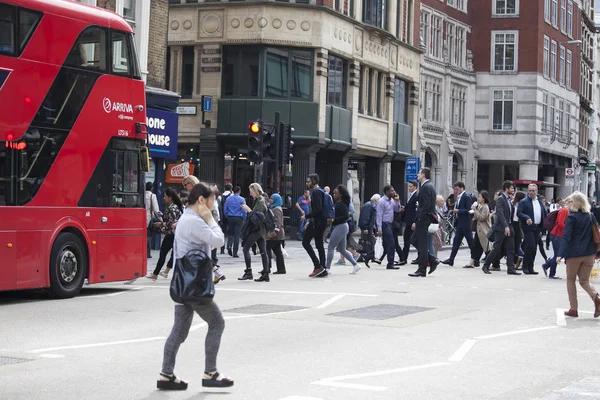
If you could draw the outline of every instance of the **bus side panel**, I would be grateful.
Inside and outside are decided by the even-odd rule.
[[[95,268],[90,269],[89,283],[96,283],[127,280],[138,278],[144,276],[146,267],[146,245],[145,209],[126,209],[111,208],[107,209],[92,209],[90,218],[86,218],[86,227],[97,232],[97,260]]]
[[[16,231],[0,231],[0,290],[12,290],[16,289],[17,259],[17,235]]]
[[[21,231],[17,233],[17,240],[19,244],[17,251],[18,262],[17,271],[17,288],[22,289],[40,288],[47,285],[47,266],[44,266],[43,260],[48,258],[42,246],[42,231]]]

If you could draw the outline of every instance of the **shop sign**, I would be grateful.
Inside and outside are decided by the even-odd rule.
[[[165,181],[167,183],[182,183],[183,179],[188,176],[193,175],[194,171],[194,165],[188,162],[184,162],[180,164],[169,164],[167,168],[167,173]]]
[[[176,112],[170,112],[148,108],[147,111],[147,126],[148,130],[147,141],[151,157],[163,159],[177,159],[178,116]]]

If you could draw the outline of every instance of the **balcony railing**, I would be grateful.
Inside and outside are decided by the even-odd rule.
[[[550,136],[550,145],[555,141],[557,141],[564,144],[564,149],[568,148],[571,144],[571,134],[569,131],[561,129],[561,128],[555,125],[549,124],[542,124],[542,133]]]

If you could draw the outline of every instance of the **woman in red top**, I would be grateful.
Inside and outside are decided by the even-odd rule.
[[[557,263],[556,262],[556,255],[561,244],[565,226],[565,222],[569,214],[567,207],[563,207],[559,209],[554,227],[550,233],[552,236],[552,243],[554,251],[554,254],[552,258],[548,259],[546,263],[542,265],[545,275],[548,276],[548,269],[550,270],[549,277],[551,279],[562,279],[559,277],[555,276],[556,272]]]

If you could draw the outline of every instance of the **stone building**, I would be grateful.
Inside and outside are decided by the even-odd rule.
[[[580,129],[579,124],[580,96],[580,66],[582,62],[578,46],[581,38],[581,12],[576,0],[493,0],[482,2],[469,2],[475,16],[472,21],[474,63],[477,79],[475,118],[475,135],[480,153],[478,172],[478,188],[494,191],[500,189],[504,179],[516,181],[518,188],[526,190],[527,183],[536,182],[541,188],[540,193],[552,198],[570,193],[574,189],[565,185],[565,174],[579,154]]]
[[[321,175],[323,183],[329,186],[347,182],[349,177],[355,182],[355,201],[361,201],[382,190],[383,185],[390,181],[403,192],[405,158],[416,153],[416,131],[418,116],[419,78],[419,0],[305,0],[254,2],[236,1],[199,1],[171,0],[168,37],[169,53],[168,89],[182,94],[179,135],[181,159],[197,162],[200,179],[218,182],[232,182],[246,188],[254,178],[253,168],[246,159],[247,140],[246,131],[249,122],[259,118],[268,123],[273,123],[275,112],[279,112],[283,121],[295,126],[292,175],[288,172],[284,191],[295,199],[305,186],[305,175],[315,171]],[[202,116],[202,95],[213,98],[213,111]]]
[[[454,182],[464,181],[468,192],[478,189],[476,184],[478,153],[474,135],[474,118],[476,77],[473,68],[470,19],[473,15],[471,2],[464,0],[422,0],[420,21],[422,54],[421,59],[421,95],[419,141],[422,164],[431,168],[433,181],[439,194],[446,196],[452,193]]]

